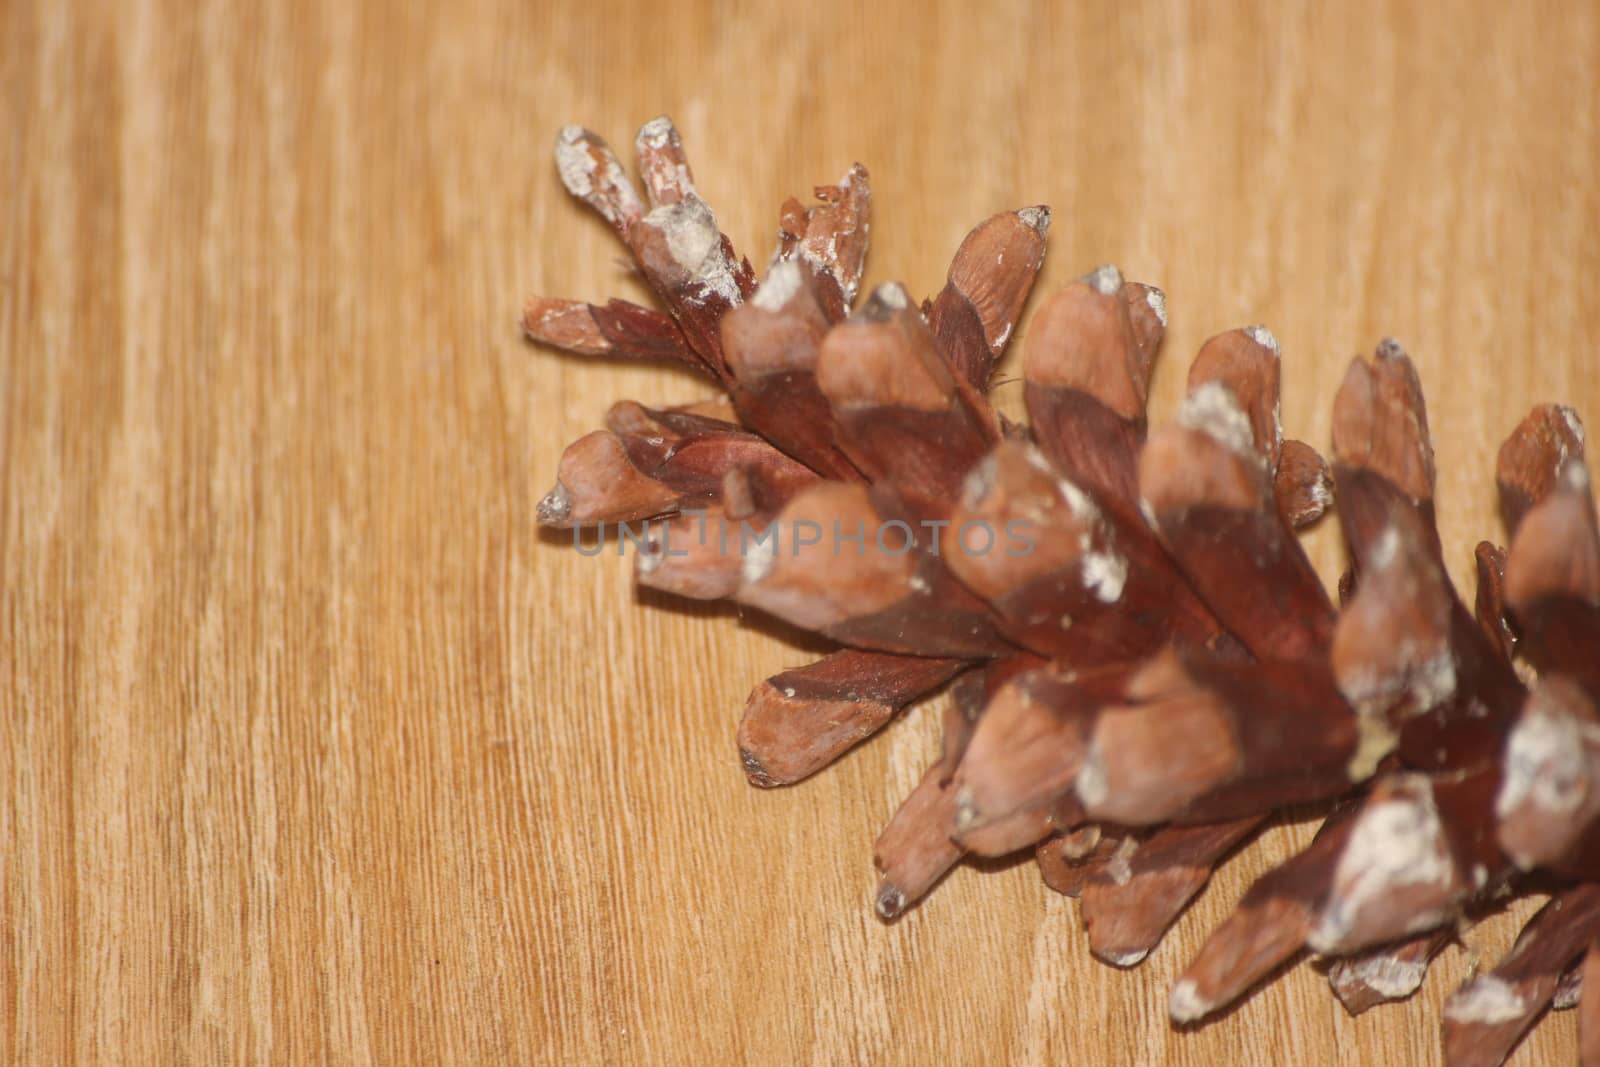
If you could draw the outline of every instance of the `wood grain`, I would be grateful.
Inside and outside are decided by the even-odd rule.
[[[934,292],[965,229],[994,210],[1044,201],[1056,209],[1045,289],[1107,260],[1167,288],[1173,319],[1153,406],[1171,412],[1188,355],[1214,331],[1267,321],[1286,347],[1285,425],[1325,445],[1330,397],[1349,358],[1389,332],[1405,340],[1429,391],[1445,549],[1465,589],[1476,539],[1499,534],[1490,479],[1495,446],[1532,402],[1563,398],[1600,423],[1600,10],[1593,4],[921,4],[674,5],[89,3],[11,0],[0,7],[0,1058],[19,1063],[959,1062],[1436,1063],[1440,1001],[1466,973],[1470,951],[1451,949],[1414,1002],[1350,1020],[1305,963],[1215,1025],[1180,1033],[1164,1021],[1167,982],[1250,880],[1311,829],[1292,825],[1234,861],[1145,967],[1122,973],[1091,962],[1072,904],[1045,891],[1030,865],[960,870],[917,912],[887,928],[870,916],[871,839],[936,747],[937,709],[923,708],[819,780],[772,794],[745,786],[732,738],[743,696],[765,674],[809,657],[735,615],[634,597],[624,560],[581,558],[532,520],[563,443],[594,425],[611,399],[688,400],[701,387],[671,372],[586,366],[525,347],[514,326],[524,296],[636,293],[602,227],[561,193],[549,153],[559,123],[580,120],[626,145],[636,125],[665,110],[683,128],[701,183],[739,247],[764,260],[782,197],[866,162],[878,191],[869,277]],[[1548,1019],[1515,1062],[1572,1061],[1571,1014]],[[1509,915],[1465,935],[1492,960],[1516,928]],[[1331,527],[1311,539],[1325,577],[1339,566]]]

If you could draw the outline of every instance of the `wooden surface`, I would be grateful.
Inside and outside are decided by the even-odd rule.
[[[817,781],[773,794],[746,787],[731,739],[745,693],[764,674],[810,657],[728,612],[635,603],[625,560],[583,558],[533,524],[561,448],[619,398],[690,400],[701,387],[674,373],[587,366],[524,346],[514,326],[524,296],[633,293],[605,229],[561,192],[549,154],[558,124],[579,120],[626,146],[641,121],[670,111],[728,233],[763,263],[781,199],[864,161],[877,188],[869,277],[931,291],[968,226],[995,210],[1042,201],[1055,206],[1046,290],[1106,260],[1166,288],[1173,317],[1153,407],[1171,412],[1189,352],[1220,328],[1264,320],[1285,343],[1285,425],[1325,446],[1331,396],[1348,358],[1392,332],[1412,351],[1429,394],[1445,548],[1466,589],[1475,539],[1499,535],[1489,480],[1496,444],[1532,402],[1566,398],[1600,424],[1600,107],[1600,12],[1593,3],[1257,6],[976,4],[619,5],[91,3],[5,0],[0,18],[0,1057],[19,1063],[961,1062],[1434,1063],[1440,1002],[1470,966],[1469,950],[1451,949],[1414,1002],[1350,1020],[1308,963],[1212,1026],[1182,1034],[1164,1020],[1168,981],[1252,878],[1311,829],[1292,825],[1233,862],[1144,968],[1120,973],[1089,960],[1073,904],[1044,890],[1031,864],[958,870],[919,911],[890,927],[870,916],[871,840],[936,746],[936,709],[923,708]],[[1576,1045],[1571,1014],[1548,1020],[1515,1062],[1570,1061]],[[1465,936],[1492,961],[1517,924],[1506,916]],[[1324,575],[1338,566],[1332,528],[1311,537]]]

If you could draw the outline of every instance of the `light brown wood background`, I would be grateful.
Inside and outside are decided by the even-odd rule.
[[[20,1063],[964,1062],[1433,1063],[1440,1001],[1468,969],[1469,950],[1447,953],[1415,1002],[1349,1020],[1308,964],[1204,1030],[1175,1033],[1164,1020],[1166,984],[1251,878],[1310,830],[1291,826],[1234,862],[1144,968],[1120,973],[1089,960],[1073,904],[1044,890],[1030,864],[957,871],[920,911],[887,928],[870,916],[871,840],[936,746],[936,712],[923,708],[815,782],[773,794],[746,787],[731,739],[745,692],[766,673],[810,658],[730,613],[636,604],[624,560],[583,558],[535,529],[533,512],[565,442],[594,425],[613,398],[684,401],[700,387],[668,372],[585,366],[524,346],[514,325],[524,296],[630,292],[607,232],[561,192],[549,154],[558,124],[580,120],[623,144],[655,113],[675,115],[726,230],[761,263],[781,199],[864,161],[877,187],[870,276],[932,292],[965,230],[989,212],[1043,200],[1056,208],[1045,290],[1106,260],[1167,288],[1172,319],[1154,410],[1171,412],[1188,352],[1218,329],[1264,320],[1285,343],[1287,427],[1325,446],[1330,399],[1347,359],[1391,332],[1420,366],[1438,444],[1443,539],[1465,589],[1474,540],[1498,534],[1489,479],[1496,444],[1532,402],[1565,397],[1600,424],[1600,12],[1594,4],[923,4],[620,4],[5,3],[0,13],[0,1057]],[[1517,1063],[1571,1059],[1575,1024],[1548,1020]],[[1516,925],[1507,917],[1465,937],[1491,961]],[[1335,531],[1311,539],[1324,575],[1337,571]]]

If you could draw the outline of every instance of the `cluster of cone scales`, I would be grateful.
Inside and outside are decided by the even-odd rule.
[[[857,299],[871,217],[868,175],[861,166],[781,210],[777,247],[762,278],[735,252],[695,187],[676,129],[657,118],[637,136],[643,199],[606,143],[585,129],[565,127],[556,148],[562,182],[610,223],[662,306],[532,299],[523,322],[529,338],[580,355],[674,363],[715,383],[716,398],[676,408],[617,403],[602,428],[569,446],[538,518],[555,528],[649,521],[635,567],[639,584],[698,599],[730,598],[838,642],[839,651],[759,684],[738,728],[744,771],[756,786],[784,786],[823,769],[915,701],[949,686],[942,751],[877,840],[877,911],[890,919],[914,904],[964,857],[1033,850],[1046,883],[1078,898],[1094,953],[1119,967],[1142,961],[1228,855],[1286,807],[1327,815],[1312,844],[1257,881],[1170,989],[1172,1019],[1190,1024],[1226,1007],[1302,951],[1332,957],[1331,987],[1352,1012],[1415,992],[1431,959],[1472,919],[1525,891],[1550,894],[1508,955],[1450,997],[1443,1034],[1450,1063],[1498,1063],[1547,1009],[1578,1007],[1584,1064],[1600,1064],[1600,540],[1577,414],[1556,404],[1535,408],[1503,444],[1495,471],[1510,548],[1479,544],[1474,605],[1462,601],[1446,571],[1434,518],[1434,459],[1418,375],[1394,341],[1351,364],[1333,404],[1332,464],[1279,426],[1280,345],[1264,327],[1214,336],[1195,356],[1177,419],[1151,431],[1144,405],[1166,318],[1163,293],[1104,266],[1045,299],[1031,320],[1022,362],[1028,425],[1010,424],[986,399],[992,370],[1013,334],[1043,260],[1050,212],[1035,206],[990,217],[961,243],[942,292],[920,303],[895,283]],[[1295,533],[1333,510],[1351,558],[1334,602]]]

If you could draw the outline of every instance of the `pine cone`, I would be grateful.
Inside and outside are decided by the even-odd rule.
[[[1480,544],[1475,609],[1461,602],[1445,570],[1434,514],[1434,460],[1418,376],[1393,340],[1351,365],[1334,403],[1332,469],[1309,444],[1284,438],[1278,419],[1280,346],[1262,326],[1224,332],[1200,348],[1177,420],[1148,433],[1144,404],[1166,317],[1163,293],[1103,266],[1049,298],[1034,316],[1022,365],[1030,427],[1007,424],[985,397],[1043,260],[1050,211],[1034,206],[988,218],[959,247],[943,291],[918,306],[901,285],[882,285],[856,307],[871,212],[865,168],[782,208],[777,249],[759,286],[695,188],[676,129],[663,117],[640,130],[637,146],[648,209],[603,141],[577,126],[562,130],[555,153],[563,183],[610,222],[665,309],[535,298],[523,318],[529,338],[580,355],[669,362],[711,379],[725,395],[683,408],[617,403],[601,429],[570,445],[537,515],[549,527],[641,526],[636,580],[689,598],[732,598],[838,642],[839,651],[757,685],[738,730],[745,773],[755,786],[784,786],[822,769],[912,703],[950,684],[943,750],[877,840],[877,913],[892,920],[964,857],[1034,849],[1046,883],[1079,898],[1093,952],[1118,966],[1142,961],[1225,857],[1285,807],[1319,806],[1328,817],[1312,844],[1258,881],[1170,990],[1171,1018],[1188,1024],[1221,1009],[1305,949],[1335,958],[1329,981],[1351,1012],[1409,995],[1466,918],[1536,885],[1555,892],[1499,966],[1466,984],[1447,1005],[1444,1037],[1450,1063],[1498,1063],[1545,1008],[1581,1004],[1585,1063],[1600,1063],[1600,543],[1577,415],[1557,406],[1536,408],[1503,445],[1496,474],[1512,548]],[[1351,561],[1335,607],[1294,535],[1335,502]]]

